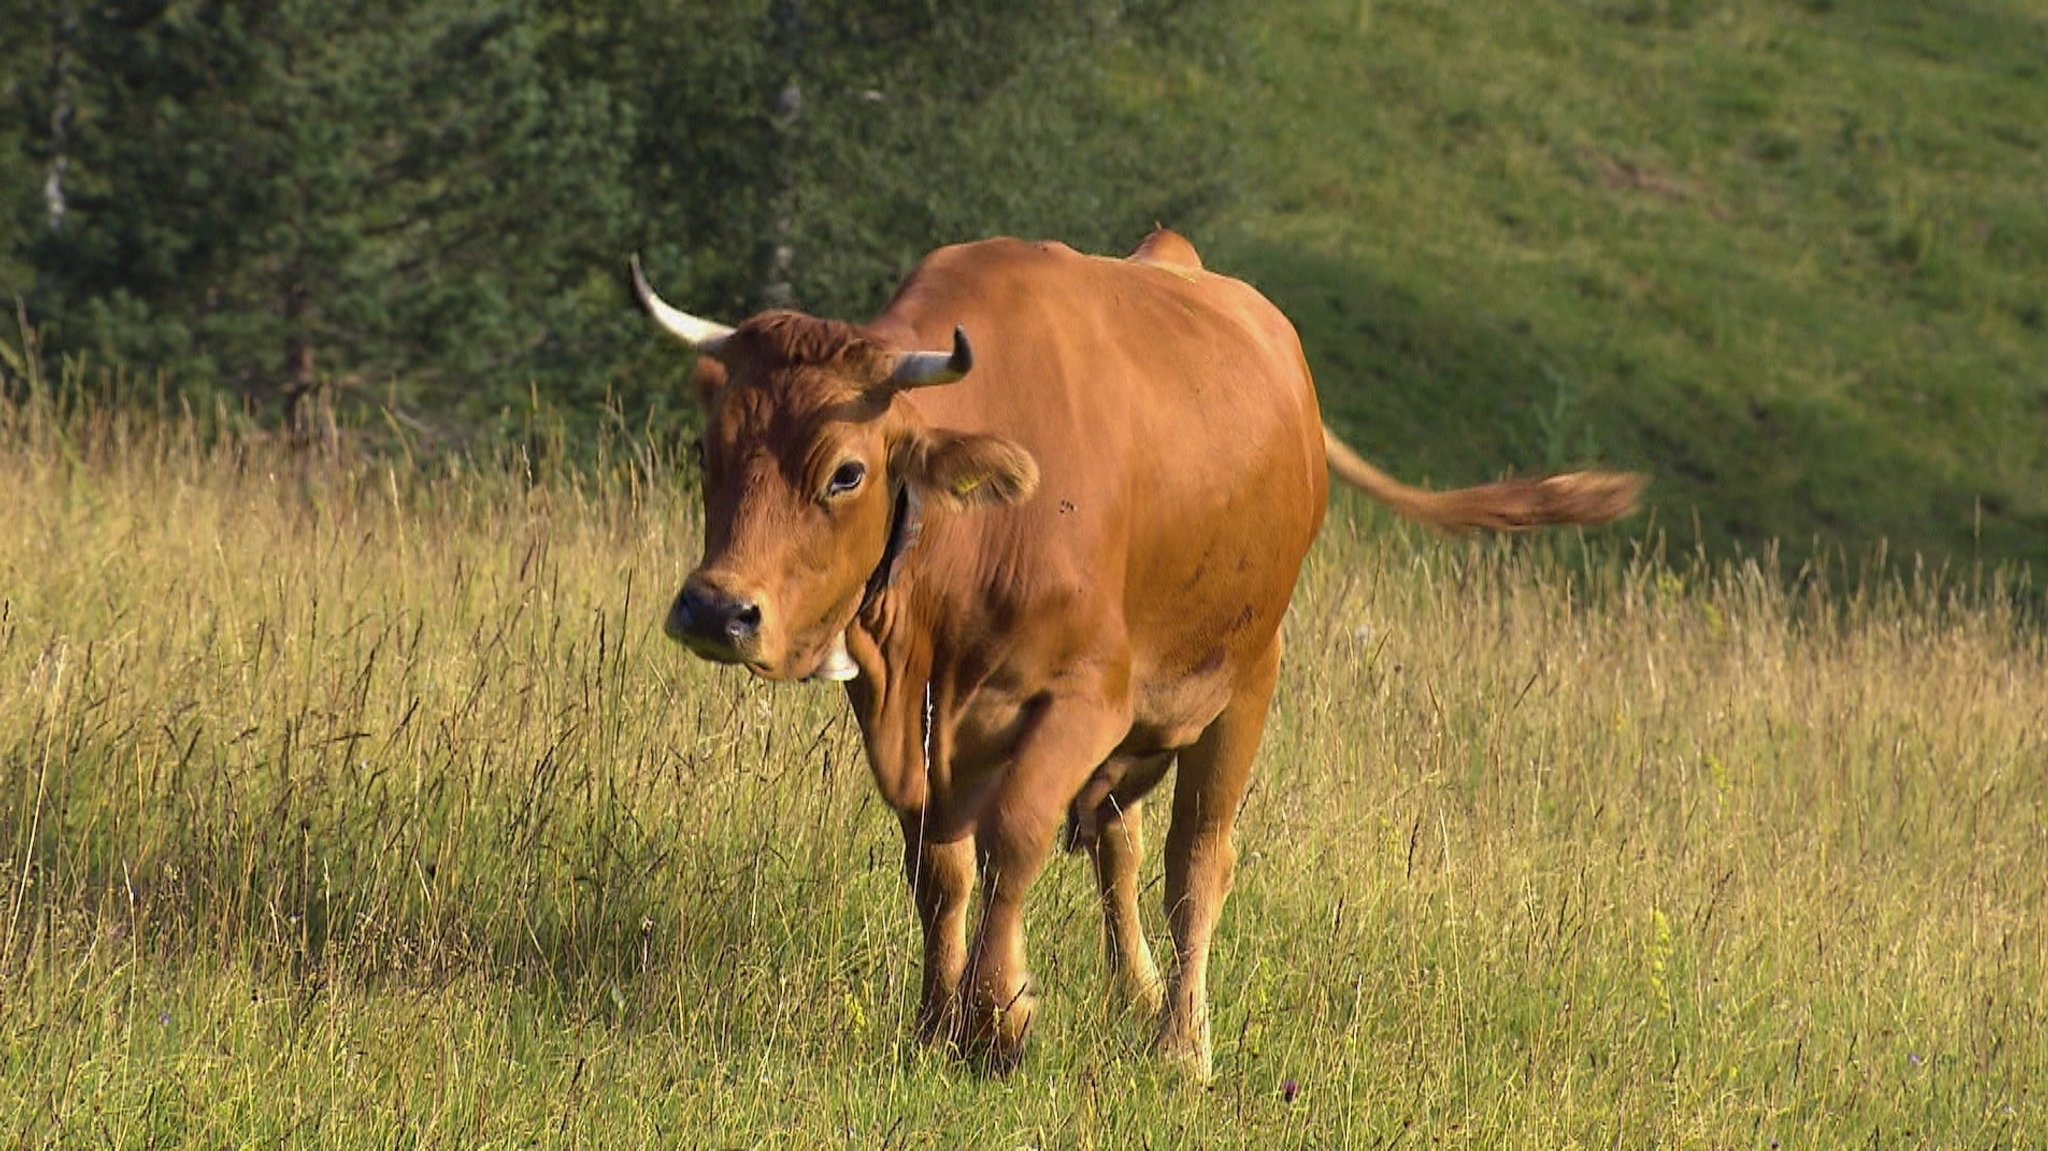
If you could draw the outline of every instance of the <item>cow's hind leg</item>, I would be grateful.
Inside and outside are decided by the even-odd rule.
[[[1113,797],[1104,804],[1096,820],[1096,833],[1089,847],[1094,865],[1104,918],[1106,956],[1112,985],[1121,1000],[1148,1018],[1156,1016],[1163,1005],[1160,975],[1144,936],[1137,903],[1139,874],[1143,861],[1142,812],[1138,801],[1118,806]]]
[[[905,843],[905,867],[922,930],[924,945],[923,983],[915,1025],[920,1043],[957,1049],[964,1022],[959,990],[968,963],[966,917],[975,878],[975,859],[972,841],[964,839],[949,843],[932,843],[924,835],[924,818],[919,812],[900,816]]]
[[[1278,675],[1281,645],[1278,637],[1226,707],[1195,744],[1180,752],[1172,819],[1166,853],[1166,902],[1176,961],[1158,1042],[1161,1053],[1206,1080],[1212,1070],[1206,971],[1211,938],[1232,882],[1235,854],[1231,839],[1235,819],[1249,787],[1253,765]]]
[[[1081,803],[1091,805],[1085,814],[1077,813],[1076,821],[1084,829],[1080,837],[1093,861],[1104,920],[1106,958],[1112,985],[1121,1001],[1149,1019],[1157,1016],[1163,1005],[1162,983],[1144,934],[1137,904],[1139,877],[1144,859],[1142,801],[1174,762],[1169,753],[1123,763],[1110,776],[1112,783],[1098,795],[1084,789]]]

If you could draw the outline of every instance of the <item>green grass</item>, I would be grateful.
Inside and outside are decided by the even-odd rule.
[[[874,796],[844,704],[832,690],[778,689],[689,660],[658,635],[660,610],[697,546],[687,489],[658,455],[618,449],[580,474],[486,462],[312,464],[202,420],[56,410],[41,400],[0,415],[0,955],[0,1129],[21,1147],[1322,1146],[2026,1147],[2048,1142],[2048,719],[2048,646],[1994,577],[1883,579],[1621,553],[1601,541],[1458,545],[1374,529],[1341,507],[1314,556],[1288,626],[1292,655],[1239,839],[1244,861],[1214,957],[1218,1078],[1197,1088],[1147,1058],[1144,1026],[1107,1006],[1091,882],[1078,859],[1057,863],[1034,894],[1031,931],[1046,1006],[1023,1070],[992,1082],[908,1044],[917,949],[892,821]],[[1156,833],[1146,911],[1158,933]]]
[[[1840,550],[1955,562],[2048,562],[2048,77],[2048,9],[2028,0],[1930,6],[1894,0],[1542,0],[1513,4],[1451,4],[1428,0],[1317,0],[1262,8],[1243,30],[1252,45],[1249,77],[1172,82],[1234,110],[1244,198],[1201,242],[1211,264],[1259,283],[1301,327],[1332,420],[1369,454],[1400,473],[1452,484],[1594,460],[1652,472],[1655,524],[1720,556],[1777,548],[1793,559]]]

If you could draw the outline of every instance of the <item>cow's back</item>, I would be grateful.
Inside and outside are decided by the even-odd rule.
[[[1216,715],[1244,669],[1269,647],[1325,508],[1328,483],[1316,397],[1293,328],[1269,302],[1243,283],[1202,271],[1187,242],[1174,237],[1186,258],[1148,258],[1163,247],[1155,240],[1130,261],[1081,256],[1061,245],[1000,240],[940,250],[925,261],[874,326],[896,340],[938,347],[959,324],[975,342],[978,367],[963,383],[913,394],[917,412],[935,426],[1008,435],[1036,455],[1042,480],[1037,497],[1023,506],[962,519],[957,535],[928,542],[952,551],[951,578],[986,584],[970,593],[1006,599],[1003,612],[1031,626],[1070,630],[1077,659],[1108,631],[1128,640],[1135,703],[1131,750],[1182,746]]]

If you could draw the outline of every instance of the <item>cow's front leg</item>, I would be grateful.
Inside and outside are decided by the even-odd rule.
[[[1103,761],[1128,727],[1127,713],[1105,708],[1053,707],[1023,741],[1000,786],[977,820],[974,840],[980,863],[983,907],[965,985],[971,1047],[995,1073],[1007,1072],[1019,1062],[1038,1001],[1028,971],[1024,927],[1025,896],[1045,865],[1069,807],[1095,765]]]
[[[972,842],[964,838],[948,844],[930,841],[923,812],[900,814],[905,844],[905,868],[922,930],[924,946],[923,983],[915,1023],[917,1039],[925,1045],[957,1049],[962,1036],[963,1017],[960,993],[968,962],[966,927],[967,910],[975,876],[975,856]]]
[[[1054,826],[1034,811],[1012,809],[984,821],[973,842],[980,857],[983,905],[970,967],[964,983],[971,1050],[999,1075],[1013,1069],[1020,1059],[1038,1002],[1028,969],[1024,929],[1024,903],[1028,890],[1044,867],[1051,850]]]

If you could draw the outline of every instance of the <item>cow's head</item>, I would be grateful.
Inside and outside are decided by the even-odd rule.
[[[633,276],[638,299],[659,326],[703,353],[695,376],[703,417],[704,553],[669,610],[665,632],[705,659],[746,665],[765,679],[851,679],[856,673],[843,636],[865,600],[887,582],[917,533],[921,508],[932,501],[956,508],[1023,501],[1037,487],[1036,463],[1024,449],[1003,438],[931,428],[893,401],[904,390],[956,382],[972,369],[973,355],[965,333],[957,329],[949,352],[892,348],[858,327],[789,312],[765,312],[734,328],[692,317],[669,306],[648,285],[635,262]]]

